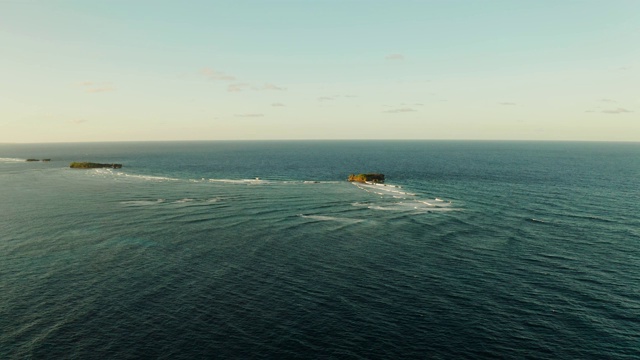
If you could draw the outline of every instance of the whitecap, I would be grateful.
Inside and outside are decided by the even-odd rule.
[[[7,163],[22,162],[26,162],[26,159],[12,158],[0,158],[0,162]]]
[[[192,202],[196,199],[189,198],[186,198],[182,199],[174,201],[174,203],[185,203]]]
[[[349,224],[358,223],[364,221],[363,219],[357,219],[338,217],[322,215],[311,215],[299,214],[298,216],[306,219],[310,219],[318,221],[333,221],[345,223],[351,223]]]
[[[157,199],[155,200],[137,200],[123,201],[119,203],[125,205],[138,206],[144,206],[157,205],[165,202],[165,199]]]

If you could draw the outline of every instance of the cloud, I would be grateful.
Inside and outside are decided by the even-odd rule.
[[[236,80],[236,77],[225,73],[223,72],[217,71],[207,67],[200,70],[200,74],[206,78],[213,81],[219,80],[220,81],[232,81]]]
[[[280,87],[275,85],[271,83],[267,83],[257,90],[267,90],[278,91],[282,91],[286,90],[286,88]]]
[[[112,83],[98,83],[90,81],[85,81],[77,83],[77,85],[84,89],[85,92],[90,93],[100,93],[105,92],[116,91],[115,90],[111,84]]]
[[[386,60],[400,61],[405,59],[404,55],[396,53],[392,54],[390,54],[385,57]]]
[[[518,104],[511,102],[510,102],[501,102],[500,105],[507,106],[514,106]]]
[[[384,111],[382,112],[385,113],[401,113],[416,112],[417,110],[410,108],[395,108],[397,109],[392,109]]]
[[[286,91],[286,88],[275,85],[271,83],[267,83],[260,87],[252,86],[252,84],[244,82],[245,83],[235,83],[227,85],[227,90],[230,92],[241,92],[246,90],[263,91]]]
[[[330,101],[335,99],[332,97],[326,96],[322,96],[317,98],[318,101]]]
[[[272,103],[271,106],[276,107],[284,107],[286,106],[282,103]]]
[[[252,86],[248,83],[235,83],[233,84],[229,84],[227,88],[227,91],[232,92],[241,92],[250,88]]]
[[[630,113],[634,111],[622,108],[617,108],[615,109],[609,109],[601,111],[602,113],[609,114],[613,114]]]
[[[611,103],[616,103],[616,101],[611,99],[604,98],[599,100],[600,102]]]
[[[239,117],[262,117],[265,115],[261,113],[246,113],[244,114],[237,114],[234,116]]]
[[[77,119],[75,120],[70,120],[66,122],[68,123],[77,125],[85,123],[88,121],[85,119]]]

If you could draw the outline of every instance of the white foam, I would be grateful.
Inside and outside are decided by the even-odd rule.
[[[254,185],[258,185],[270,183],[270,181],[262,180],[258,178],[254,178],[256,179],[208,179],[209,182],[216,182],[232,184],[237,184]]]
[[[195,200],[191,198],[185,198],[183,199],[174,201],[174,203],[185,203],[192,202]]]
[[[120,202],[120,204],[138,206],[142,206],[157,205],[165,202],[165,199],[159,199],[155,200],[140,200],[124,201]]]
[[[150,181],[178,181],[181,179],[166,177],[156,176],[140,175],[136,175],[121,173],[117,174],[119,175],[132,178],[145,180]]]
[[[446,202],[440,198],[429,199],[425,199],[417,193],[401,190],[401,186],[387,184],[373,183],[352,183],[359,189],[376,195],[376,200],[368,204],[356,203],[352,203],[352,206],[366,206],[370,209],[384,211],[398,211],[416,213],[421,213],[447,211],[452,211],[452,202]]]
[[[151,181],[155,181],[159,182],[164,181],[178,181],[181,179],[174,178],[157,176],[143,175],[129,174],[124,172],[118,171],[114,172],[112,168],[99,168],[95,169],[92,169],[92,175],[105,175],[117,177],[127,178],[139,180]]]
[[[308,215],[301,214],[297,215],[303,218],[310,219],[318,221],[333,221],[352,224],[354,223],[358,223],[364,221],[363,219],[359,219],[345,218],[329,216],[321,215]]]
[[[12,158],[0,158],[0,162],[7,163],[22,162],[26,162],[26,159]]]

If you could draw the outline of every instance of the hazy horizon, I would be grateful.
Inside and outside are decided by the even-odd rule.
[[[640,2],[620,0],[612,2],[500,1],[325,1],[316,3],[293,1],[194,1],[187,4],[140,1],[90,2],[73,0],[63,1],[0,2],[0,39],[4,51],[0,61],[0,143],[122,142],[131,141],[394,140],[507,141],[640,141],[640,99],[637,95],[640,68],[640,32]]]

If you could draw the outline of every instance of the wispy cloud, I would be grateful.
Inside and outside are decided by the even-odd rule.
[[[112,83],[100,83],[89,81],[78,82],[77,85],[80,86],[85,92],[90,93],[99,93],[106,92],[115,91],[115,88],[110,84]]]
[[[511,102],[502,102],[498,104],[501,104],[499,105],[508,106],[514,106],[518,104]]]
[[[599,100],[600,102],[609,103],[616,103],[617,101],[611,99],[605,98]]]
[[[326,96],[322,96],[317,98],[318,101],[330,101],[335,99],[332,97]]]
[[[397,53],[393,53],[395,54],[390,54],[385,57],[386,60],[390,60],[395,61],[401,60],[400,61],[405,59],[404,55]]]
[[[256,89],[259,90],[265,90],[278,91],[282,91],[286,90],[286,88],[275,85],[271,83],[267,83],[262,86],[263,87]]]
[[[234,116],[239,117],[254,117],[252,118],[258,117],[262,117],[265,115],[261,113],[246,113],[244,114],[237,114]]]
[[[216,81],[216,80],[221,81],[232,81],[236,80],[236,77],[207,67],[200,70],[201,75],[209,80]]]
[[[285,107],[285,104],[281,103],[272,103],[271,106],[276,107]]]
[[[286,91],[286,88],[270,83],[267,83],[261,86],[253,86],[252,84],[245,82],[239,83],[232,83],[227,86],[227,91],[232,92],[240,92],[248,90],[259,91]]]
[[[401,113],[416,112],[417,110],[410,108],[395,108],[397,109],[392,109],[383,111],[383,113],[392,113],[394,114]]]
[[[600,112],[607,114],[617,114],[628,113],[632,113],[633,111],[627,109],[621,108],[617,108],[615,109],[609,109],[603,110]]]
[[[240,92],[251,88],[251,85],[248,83],[235,83],[233,84],[229,84],[227,87],[227,91],[232,92]]]

